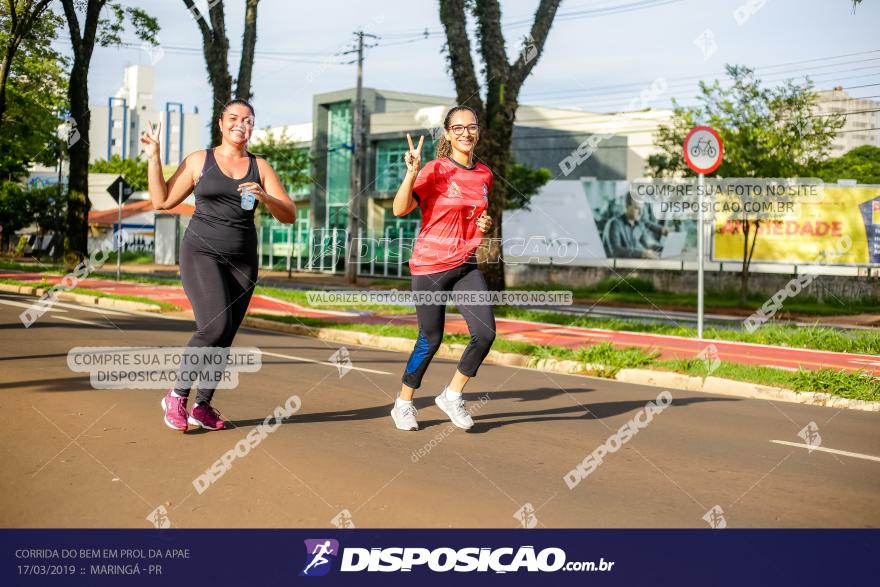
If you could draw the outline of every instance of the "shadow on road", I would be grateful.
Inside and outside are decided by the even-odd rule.
[[[563,390],[559,388],[542,388],[488,393],[490,402],[480,410],[478,398],[485,394],[472,393],[466,394],[476,425],[468,432],[479,434],[507,425],[562,420],[588,420],[609,418],[644,408],[648,400],[636,400],[595,403],[586,403],[540,410],[509,411],[490,413],[481,413],[491,410],[491,400],[535,401],[566,394],[581,393],[593,391],[589,388]],[[387,419],[391,427],[390,412],[392,403],[382,405],[326,412],[296,414],[284,420],[283,424],[345,422],[379,419]],[[714,401],[741,401],[735,398],[702,397],[677,399],[672,402],[672,407],[685,407],[692,404]],[[414,403],[418,410],[434,408],[433,396],[415,398]],[[261,425],[263,419],[229,421],[235,428]],[[450,422],[445,419],[420,420],[419,425],[421,430]]]

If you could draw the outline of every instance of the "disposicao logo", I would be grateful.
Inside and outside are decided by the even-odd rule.
[[[305,566],[299,576],[323,576],[328,574],[332,567],[333,560],[335,560],[339,553],[339,542],[334,539],[307,539],[304,541],[307,554],[307,558]]]

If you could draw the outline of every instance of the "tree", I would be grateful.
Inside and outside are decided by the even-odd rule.
[[[26,193],[28,202],[27,212],[30,222],[35,223],[43,234],[51,232],[57,235],[63,234],[66,218],[66,200],[64,192],[60,183],[39,188],[32,188]]]
[[[839,157],[826,159],[815,172],[817,176],[828,182],[836,182],[842,179],[851,179],[863,184],[880,184],[880,148],[872,145],[863,145],[852,149]]]
[[[6,108],[6,87],[13,60],[20,45],[30,35],[32,30],[48,9],[51,0],[5,0],[0,6],[0,15],[3,21],[2,37],[3,56],[0,62],[0,124],[1,126]]]
[[[482,127],[477,158],[489,167],[495,175],[492,197],[489,202],[488,213],[493,219],[487,254],[480,262],[491,290],[504,290],[504,268],[501,252],[503,211],[506,207],[510,185],[507,175],[510,162],[510,148],[520,89],[537,62],[545,43],[559,4],[561,0],[540,0],[529,35],[524,40],[523,47],[512,64],[508,60],[501,24],[501,10],[498,0],[439,0],[440,19],[446,34],[446,49],[449,71],[456,87],[457,103],[474,109]],[[471,53],[471,45],[467,33],[466,13],[468,9],[476,20],[477,39],[486,87],[485,98],[481,97],[481,90]]]
[[[551,171],[545,167],[535,168],[511,161],[509,165],[507,178],[510,189],[507,194],[505,205],[505,209],[509,210],[522,209],[529,210],[531,197],[535,195],[552,177]]]
[[[211,140],[213,145],[221,144],[221,132],[216,122],[221,116],[223,106],[232,98],[232,79],[228,69],[228,61],[229,41],[226,35],[224,7],[223,2],[218,0],[210,0],[207,15],[203,15],[192,0],[182,0],[196,21],[202,36],[204,56],[210,84],[212,88],[213,106],[211,124]],[[259,0],[245,0],[245,16],[241,55],[235,93],[235,99],[251,100],[251,80],[256,40],[257,11]]]
[[[266,127],[264,136],[258,141],[251,144],[249,150],[255,154],[264,157],[270,164],[289,193],[294,193],[311,184],[309,152],[307,148],[297,146],[284,130],[278,138]]]
[[[28,211],[28,200],[26,192],[18,182],[4,181],[0,183],[0,227],[3,240],[0,244],[0,249],[4,249],[16,231],[29,225],[31,221]]]
[[[64,21],[49,10],[29,28],[29,32],[17,45],[14,58],[10,60],[7,68],[4,92],[5,104],[3,118],[0,124],[0,179],[7,181],[18,181],[27,174],[28,165],[35,162],[50,165],[57,161],[61,144],[57,135],[61,112],[66,109],[67,61],[50,47]],[[12,19],[7,7],[0,14],[0,44],[8,48]]]
[[[693,176],[682,157],[682,144],[689,129],[698,124],[706,124],[718,130],[724,144],[724,154],[722,164],[712,175],[729,178],[749,177],[786,178],[810,176],[827,156],[836,132],[845,122],[840,114],[827,115],[817,114],[817,96],[809,79],[801,86],[790,80],[774,88],[766,88],[754,75],[754,70],[743,66],[726,65],[726,69],[732,84],[723,87],[717,79],[710,84],[700,82],[699,106],[681,107],[674,101],[674,114],[670,125],[659,127],[654,143],[661,151],[648,159],[648,173],[654,177]],[[740,295],[740,304],[745,306],[748,296],[749,269],[758,234],[759,219],[747,219],[738,223],[744,237]]]
[[[93,51],[96,43],[103,47],[118,45],[127,19],[133,26],[137,37],[146,42],[156,44],[156,35],[159,29],[157,21],[140,8],[122,7],[119,3],[106,0],[61,0],[68,27],[74,57],[69,79],[68,98],[70,106],[72,133],[69,143],[69,188],[67,212],[67,229],[64,246],[66,266],[73,267],[87,256],[88,213],[89,209],[88,190],[89,141],[90,117],[88,87],[89,68]],[[104,18],[100,15],[105,8],[110,9],[110,18]],[[81,24],[80,13],[84,17]]]
[[[109,160],[100,160],[96,161],[90,165],[89,171],[95,173],[111,173],[124,175],[127,183],[136,191],[145,191],[148,189],[147,176],[147,171],[148,167],[147,162],[140,159],[122,159],[120,155],[114,153]]]

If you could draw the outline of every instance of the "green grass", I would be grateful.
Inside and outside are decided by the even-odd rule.
[[[52,287],[52,283],[45,280],[37,281],[22,281],[3,278],[5,279],[0,279],[0,283],[10,285],[30,287],[39,288],[47,288]]]
[[[122,264],[151,264],[155,262],[155,258],[153,253],[137,251],[124,251],[122,257]],[[108,255],[104,265],[111,264],[115,266],[117,254],[116,251],[111,251]]]
[[[157,306],[166,311],[179,311],[181,308],[173,304],[145,297],[106,293],[101,291],[83,288],[63,289],[72,293],[88,295],[105,298],[137,302]],[[8,279],[0,279],[0,283],[11,285],[48,289],[57,284],[46,281],[23,281]]]
[[[50,263],[45,263],[37,264],[36,262],[32,263],[22,263],[14,261],[0,260],[0,269],[7,270],[14,270],[30,272],[34,272],[58,274],[63,273],[63,267],[59,265],[55,265]]]
[[[840,330],[835,328],[819,326],[792,326],[768,324],[751,333],[746,331],[711,327],[704,329],[704,338],[741,342],[840,352],[880,355],[880,330]],[[659,324],[612,318],[602,318],[587,316],[576,316],[557,312],[533,311],[518,307],[495,307],[495,316],[570,326],[677,336],[692,338],[696,336],[696,328],[677,326],[673,324]]]
[[[741,330],[711,327],[705,329],[704,336],[709,339],[851,353],[880,355],[880,330],[841,330],[834,328],[818,326],[789,326],[770,323],[751,333]],[[578,316],[557,312],[531,310],[521,307],[496,306],[494,310],[496,316],[568,326],[689,337],[696,337],[696,328],[673,325],[604,317]],[[308,307],[333,310],[354,309],[371,311],[381,315],[398,314],[415,314],[415,307],[383,304],[358,304],[346,306],[310,306],[307,302],[307,291],[265,286],[257,286],[256,293]],[[164,285],[180,285],[179,279],[129,275],[123,275],[123,281]],[[630,287],[646,292],[652,288],[650,283],[631,280],[629,284],[621,284],[614,280],[604,280],[602,287]],[[95,276],[113,277],[113,273],[96,271]],[[26,282],[11,281],[17,285],[31,285]],[[454,312],[455,308],[450,306],[447,311]]]
[[[711,374],[712,376],[789,389],[800,392],[814,392],[825,393],[846,398],[880,402],[880,381],[863,371],[843,371],[825,368],[814,370],[801,369],[793,372],[781,369],[756,365],[746,365],[722,361]],[[656,362],[652,367],[704,378],[709,374],[706,363],[699,359],[677,359]]]
[[[601,376],[614,378],[621,369],[645,367],[654,362],[660,353],[653,350],[649,352],[637,347],[616,348],[608,342],[578,349],[577,361],[588,364],[601,366]]]
[[[121,276],[121,281],[126,282],[151,284],[160,285],[173,285],[180,286],[182,281],[178,278],[172,278],[148,276],[133,274],[125,274],[124,272]],[[115,271],[108,271],[96,271],[90,276],[115,280]]]
[[[659,307],[697,307],[697,294],[688,294],[657,291],[652,282],[638,278],[629,278],[609,277],[589,287],[573,288],[562,285],[542,283],[518,286],[510,289],[525,290],[557,290],[572,291],[574,300],[580,303],[617,303],[641,305],[648,308]],[[781,314],[783,316],[790,314],[809,316],[825,316],[848,315],[863,313],[876,313],[880,300],[872,298],[842,301],[819,301],[814,297],[802,295],[785,301]],[[706,293],[704,302],[707,310],[715,309],[720,310],[741,309],[738,292],[730,291],[719,292],[710,291]],[[750,310],[756,310],[764,304],[768,297],[762,294],[754,293],[749,296],[746,308]]]
[[[622,368],[646,368],[672,371],[698,377],[707,377],[707,364],[699,359],[657,360],[659,353],[634,347],[617,348],[609,343],[603,343],[579,349],[548,345],[539,345],[497,338],[492,350],[522,354],[528,356],[533,366],[541,359],[573,360],[594,366],[589,374],[613,379]],[[880,401],[880,381],[863,372],[838,371],[830,369],[791,371],[769,367],[721,362],[712,375],[718,377],[761,384],[804,392],[821,392],[847,398]],[[338,323],[322,319],[267,315],[257,315],[256,317],[285,323],[368,333],[383,336],[391,336],[415,340],[419,331],[415,327],[395,325],[370,325],[351,323]],[[469,340],[469,334],[446,334],[443,342],[466,344]]]
[[[157,306],[166,311],[180,311],[180,307],[170,303],[140,296],[135,296],[119,294],[111,294],[96,290],[81,288],[73,288],[70,292],[104,298],[136,302]]]
[[[342,306],[326,305],[311,305],[307,303],[307,292],[303,290],[298,290],[264,286],[258,285],[255,289],[255,293],[265,295],[300,305],[317,309],[336,310],[343,310],[352,309],[372,311],[372,312],[383,315],[394,314],[415,314],[415,306],[381,304],[357,304]]]

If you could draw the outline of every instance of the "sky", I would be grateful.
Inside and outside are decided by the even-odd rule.
[[[841,85],[854,97],[880,97],[880,43],[876,36],[876,24],[880,22],[880,3],[867,0],[854,13],[848,0],[563,0],[545,47],[520,94],[520,103],[603,112],[625,110],[635,102],[658,108],[670,107],[670,99],[693,104],[698,80],[722,78],[725,63],[753,66],[767,84],[810,76],[819,90]],[[382,1],[326,0],[311,2],[292,0],[262,0],[259,5],[257,52],[253,75],[253,100],[258,128],[310,122],[313,94],[355,87],[357,66],[348,63],[354,56],[338,54],[353,47],[353,31],[360,29],[380,37],[365,55],[364,86],[407,92],[454,96],[454,86],[448,74],[437,0]],[[125,65],[154,64],[156,108],[168,101],[182,102],[189,113],[197,105],[207,125],[211,98],[198,27],[181,0],[120,0],[123,5],[141,7],[158,19],[160,45],[147,51],[128,28],[123,47],[95,49],[89,79],[90,102],[101,105],[120,87]],[[501,1],[503,30],[511,62],[520,50],[539,0]],[[237,74],[244,14],[244,0],[225,0],[227,32],[231,45],[230,71]],[[63,33],[55,45],[69,54],[69,42]]]

